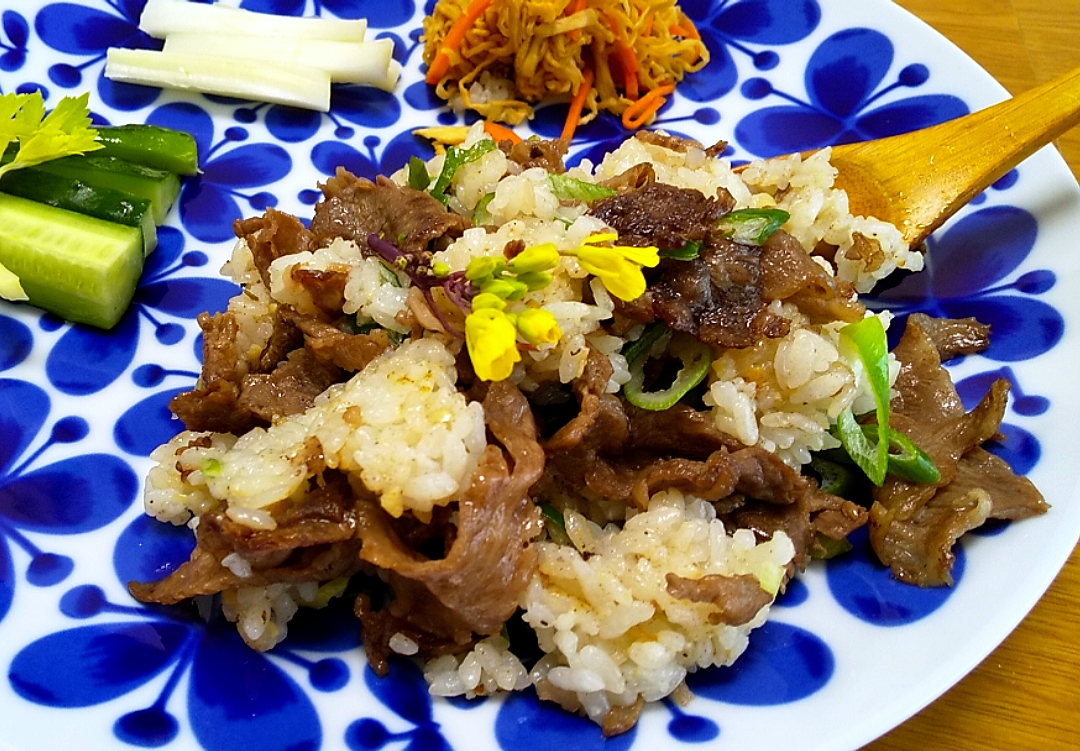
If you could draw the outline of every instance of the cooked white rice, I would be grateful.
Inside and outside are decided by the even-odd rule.
[[[674,490],[655,494],[646,512],[631,514],[622,527],[611,523],[602,529],[573,511],[566,514],[566,527],[573,544],[538,543],[540,563],[521,602],[524,621],[534,628],[545,655],[527,676],[501,636],[483,641],[463,657],[447,656],[430,662],[424,672],[433,693],[440,695],[473,695],[536,684],[542,696],[557,697],[563,706],[579,707],[599,723],[612,707],[633,705],[640,696],[651,702],[672,694],[689,673],[701,668],[731,664],[746,648],[750,631],[766,621],[768,604],[748,623],[737,627],[709,621],[716,606],[674,598],[667,590],[666,577],[668,573],[694,579],[709,575],[753,574],[774,597],[795,549],[783,532],[760,544],[748,529],[728,536],[712,505]]]
[[[395,517],[407,510],[425,520],[436,505],[445,505],[466,486],[486,443],[483,408],[457,391],[454,355],[435,337],[407,343],[377,359],[347,382],[330,387],[307,412],[281,419],[268,428],[255,428],[234,441],[218,435],[210,448],[187,447],[198,434],[181,433],[152,456],[158,462],[149,475],[145,500],[148,514],[177,523],[226,501],[229,518],[251,526],[273,528],[273,521],[266,507],[306,490],[312,472],[310,459],[320,455],[328,466],[358,477],[368,489],[379,495],[382,506]],[[184,478],[180,468],[193,470]]]
[[[601,721],[609,709],[669,696],[694,669],[733,662],[746,647],[749,632],[766,619],[768,605],[742,627],[708,623],[712,605],[675,599],[667,592],[665,575],[753,574],[774,595],[794,549],[783,533],[762,544],[746,529],[729,536],[709,503],[670,490],[656,495],[645,512],[604,513],[619,522],[600,527],[572,509],[566,512],[567,545],[548,540],[537,543],[540,562],[520,605],[546,656],[529,673],[501,636],[487,637],[466,654],[429,660],[424,673],[434,694],[473,696],[535,685],[540,693]],[[311,477],[308,460],[316,455],[362,482],[394,517],[409,513],[427,521],[434,507],[452,501],[467,485],[486,442],[483,410],[457,390],[455,360],[462,344],[430,332],[374,360],[366,369],[321,395],[311,409],[237,437],[185,431],[155,451],[145,493],[145,510],[159,520],[195,526],[201,514],[225,507],[231,519],[255,528],[273,529],[273,504],[306,491]],[[776,302],[771,313],[789,319],[789,334],[743,350],[717,352],[704,398],[718,427],[747,445],[762,446],[796,468],[809,460],[811,452],[836,445],[828,426],[842,409],[872,410],[874,400],[860,362],[839,340],[841,324],[813,325],[792,306]],[[893,227],[850,215],[845,194],[835,190],[827,155],[750,166],[740,177],[725,160],[709,159],[699,147],[677,152],[631,138],[596,166],[585,161],[570,174],[580,180],[603,181],[640,162],[651,162],[660,181],[712,194],[724,187],[741,207],[779,206],[792,215],[785,228],[810,249],[825,241],[837,246],[838,276],[862,290],[897,267],[919,269],[923,258],[902,246]],[[463,270],[472,258],[501,255],[508,242],[546,243],[568,252],[607,228],[580,203],[557,200],[542,169],[520,170],[496,149],[459,170],[451,185],[451,208],[469,215],[487,195],[490,226],[468,230],[434,258],[454,270]],[[314,302],[289,273],[294,268],[343,270],[348,274],[345,312],[400,333],[407,333],[405,280],[376,259],[362,258],[353,243],[336,239],[330,246],[273,261],[270,290],[262,284],[246,244],[238,242],[225,271],[246,289],[228,304],[238,323],[237,355],[253,365],[269,340],[278,304],[315,313]],[[551,284],[509,307],[541,304],[553,314],[564,334],[558,343],[525,352],[510,378],[527,393],[550,381],[569,383],[582,374],[590,350],[605,354],[614,369],[606,390],[614,394],[630,377],[622,349],[641,329],[640,325],[624,338],[604,331],[616,307],[603,285],[585,274],[572,257],[562,257]],[[224,593],[225,613],[250,645],[266,650],[282,639],[296,607],[318,603],[317,584],[235,588]],[[856,233],[879,242],[885,261],[874,269],[845,255]],[[419,646],[405,634],[394,634],[389,647],[401,655],[415,654]],[[251,566],[238,555],[221,562],[243,580]],[[466,147],[484,136],[478,124],[469,132]],[[429,174],[438,175],[442,155],[428,163]]]

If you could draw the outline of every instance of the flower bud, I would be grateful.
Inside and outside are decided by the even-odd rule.
[[[557,343],[563,334],[554,317],[548,310],[541,308],[527,308],[517,315],[517,328],[522,338],[527,342],[534,345],[551,344]]]

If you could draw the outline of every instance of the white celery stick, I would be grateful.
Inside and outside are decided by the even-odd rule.
[[[372,84],[385,81],[393,49],[393,40],[385,39],[355,43],[351,42],[205,33],[185,33],[170,33],[165,40],[164,51],[168,53],[227,56],[252,60],[263,60],[286,66],[298,64],[327,70],[333,83]]]
[[[366,18],[351,20],[330,18],[279,16],[220,5],[210,5],[182,0],[148,0],[140,17],[139,28],[151,37],[162,39],[173,33],[209,33],[317,39],[340,41],[363,41],[367,26]]]
[[[200,92],[287,105],[326,112],[330,105],[330,77],[326,71],[296,64],[276,65],[261,61],[250,61],[222,56],[186,55],[139,49],[111,48],[107,51],[105,75],[109,80]]]
[[[380,81],[372,82],[371,85],[388,92],[393,91],[400,77],[402,70],[402,66],[398,61],[391,58],[384,78]]]

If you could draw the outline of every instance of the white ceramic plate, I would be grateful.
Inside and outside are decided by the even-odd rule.
[[[366,670],[354,623],[344,611],[317,625],[297,622],[289,640],[268,656],[251,652],[220,622],[207,623],[185,610],[141,607],[125,591],[126,580],[156,578],[185,557],[190,540],[141,516],[140,489],[150,450],[178,430],[164,407],[171,395],[191,385],[198,370],[197,313],[222,307],[234,288],[216,275],[231,246],[231,220],[272,206],[308,217],[317,183],[339,163],[367,176],[394,169],[423,148],[409,129],[458,118],[440,109],[422,82],[418,36],[423,9],[410,0],[262,0],[251,7],[286,14],[367,15],[375,35],[392,35],[406,72],[395,96],[356,88],[338,89],[330,115],[111,84],[102,78],[104,51],[110,45],[151,46],[136,30],[140,2],[9,0],[0,3],[0,93],[41,88],[49,102],[89,89],[94,112],[108,123],[153,122],[189,129],[199,139],[203,174],[188,183],[148,265],[133,311],[109,335],[73,327],[30,308],[0,303],[0,747],[8,751],[158,747],[174,749],[503,749],[672,748],[681,744],[733,749],[853,749],[886,731],[937,697],[988,654],[1027,613],[1060,568],[1080,534],[1077,462],[1072,457],[1080,400],[1065,374],[1077,368],[1080,270],[1073,245],[1080,222],[1080,192],[1058,155],[1046,149],[1002,180],[931,239],[929,271],[880,296],[901,313],[913,310],[988,318],[996,335],[991,350],[953,365],[962,395],[971,402],[995,375],[1010,378],[1015,398],[1006,419],[1004,455],[1038,484],[1054,507],[1046,516],[964,538],[952,590],[921,590],[897,584],[862,552],[810,570],[785,596],[735,668],[702,672],[690,684],[698,697],[684,708],[666,702],[647,709],[635,731],[604,742],[593,725],[525,697],[470,703],[429,700],[416,670],[400,663],[381,681]],[[1003,99],[1003,89],[946,40],[885,0],[699,0],[683,3],[714,53],[711,65],[681,86],[676,101],[661,112],[659,126],[710,142],[724,137],[740,159],[907,131]],[[572,159],[608,148],[624,135],[611,120],[580,128]],[[565,110],[554,106],[533,121],[537,133],[554,136]]]

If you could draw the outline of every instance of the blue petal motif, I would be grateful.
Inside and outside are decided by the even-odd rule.
[[[260,653],[244,645],[232,624],[217,622],[207,627],[197,647],[193,661],[188,697],[188,710],[193,732],[201,745],[208,751],[312,751],[320,747],[322,732],[315,708],[302,688]]]
[[[145,2],[141,0],[129,0],[111,5],[122,14],[117,16],[78,4],[68,3],[55,3],[44,6],[35,18],[35,30],[46,44],[59,52],[89,58],[80,64],[56,63],[49,68],[49,76],[53,83],[66,88],[72,88],[82,85],[83,70],[102,62],[109,47],[124,47],[149,49],[160,48],[160,42],[151,39],[138,29],[138,20]],[[149,104],[159,96],[161,89],[111,82],[101,74],[98,81],[98,91],[103,101],[114,108],[127,111],[141,108]]]
[[[410,20],[415,12],[415,3],[411,0],[382,0],[376,4],[361,0],[316,0],[317,13],[320,5],[337,17],[348,19],[367,18],[370,28],[392,28]],[[282,15],[303,15],[307,5],[306,0],[244,0],[239,5],[246,9]]]
[[[11,379],[0,379],[0,477],[6,476],[13,470],[14,462],[24,453],[44,424],[50,408],[50,400],[45,391],[29,382]]]
[[[134,359],[139,336],[139,317],[136,309],[130,309],[112,330],[105,332],[93,328],[76,325],[69,327],[49,353],[45,365],[46,375],[53,386],[66,394],[83,395],[99,392],[113,382],[124,372]]]
[[[25,360],[33,346],[33,336],[29,328],[24,324],[14,319],[0,315],[0,370],[5,370],[11,368]]]
[[[103,703],[128,693],[157,675],[176,659],[189,634],[189,629],[178,624],[157,621],[138,623],[108,623],[76,628],[50,634],[32,643],[17,653],[10,666],[9,677],[12,688],[21,696],[36,703],[54,707],[85,707]]]
[[[9,549],[4,539],[0,536],[0,621],[2,621],[9,610],[13,599],[15,583],[15,573],[13,568]]]
[[[0,487],[0,517],[23,529],[54,534],[75,534],[97,529],[114,520],[130,507],[138,488],[137,476],[128,464],[114,456],[102,454],[84,454],[57,462],[46,467],[6,480]]]
[[[117,444],[123,451],[139,456],[149,456],[154,449],[170,440],[183,429],[182,423],[174,417],[168,406],[171,399],[186,389],[173,389],[154,394],[138,402],[123,413],[114,426],[114,438]]]
[[[870,546],[867,531],[863,527],[848,538],[855,547],[849,554],[831,559],[827,562],[827,579],[831,593],[843,608],[861,620],[880,626],[901,626],[920,620],[938,609],[955,592],[955,587],[918,587],[903,583],[893,577],[889,569],[880,563]],[[960,542],[954,548],[956,560],[952,570],[954,581],[959,584],[964,572],[966,557]]]
[[[194,536],[188,527],[161,523],[146,515],[140,515],[122,532],[114,548],[113,565],[119,581],[125,584],[132,581],[144,582],[155,581],[171,574],[182,564],[188,560],[195,544]]]
[[[203,164],[203,173],[187,182],[182,188],[180,200],[181,219],[186,229],[199,240],[213,243],[226,241],[234,238],[232,222],[244,216],[235,197],[244,197],[251,203],[258,199],[254,196],[244,196],[239,193],[240,189],[262,186],[280,180],[290,172],[292,164],[288,151],[276,144],[260,143],[243,145],[210,159]]]
[[[570,748],[576,751],[624,751],[632,746],[636,737],[637,726],[625,733],[605,739],[598,725],[583,717],[566,712],[553,703],[539,700],[531,689],[526,692],[512,694],[507,697],[500,709],[495,722],[495,736],[502,751],[520,751],[525,748],[534,751],[565,751]]]
[[[778,63],[778,56],[771,49],[755,53],[747,45],[762,45],[770,48],[795,43],[809,36],[820,23],[821,11],[817,0],[744,0],[740,2],[715,2],[711,0],[685,0],[680,4],[687,16],[694,21],[711,56],[709,64],[697,74],[689,77],[679,85],[679,93],[694,101],[713,101],[732,91],[739,77],[733,53],[740,53],[750,58],[758,69],[770,69]]]
[[[789,101],[789,105],[761,108],[741,120],[734,129],[737,141],[752,154],[765,157],[892,135],[928,126],[966,114],[968,109],[961,99],[946,95],[926,95],[901,99],[872,110],[868,109],[883,96],[898,88],[915,88],[927,82],[929,73],[923,65],[913,65],[903,69],[894,83],[884,83],[892,64],[895,50],[887,36],[873,29],[853,28],[834,33],[815,50],[805,71],[805,86],[810,102],[803,102],[786,93],[777,91],[764,79],[751,79],[744,84],[743,93],[753,100],[776,94]]]
[[[922,273],[909,276],[896,286],[869,299],[871,303],[885,304],[902,316],[917,311],[932,315],[959,318],[973,316],[992,326],[991,344],[982,355],[993,360],[1011,362],[1034,358],[1048,351],[1059,343],[1064,333],[1064,320],[1055,308],[1029,295],[1045,293],[1056,283],[1052,273],[1042,270],[1025,273],[1010,283],[1003,283],[1028,257],[1036,240],[1038,228],[1035,218],[1025,210],[1010,206],[991,206],[971,213],[928,240],[927,267]]]
[[[22,15],[12,10],[6,10],[0,17],[0,27],[7,39],[6,44],[2,41],[4,37],[0,37],[0,48],[3,52],[0,56],[0,70],[11,72],[20,69],[24,64],[26,59],[29,25]]]
[[[831,650],[819,637],[801,628],[771,620],[751,633],[749,648],[732,666],[698,671],[687,676],[687,684],[694,693],[713,700],[733,704],[751,706],[771,706],[793,702],[809,696],[823,688],[833,675],[835,664]]]

